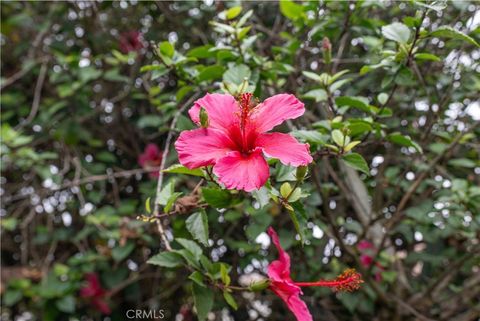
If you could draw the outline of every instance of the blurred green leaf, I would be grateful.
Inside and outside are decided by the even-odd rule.
[[[128,257],[130,253],[134,250],[135,246],[136,245],[132,242],[128,242],[125,246],[119,246],[115,247],[112,251],[112,256],[115,261],[119,262],[123,260]]]
[[[235,310],[239,309],[238,308],[238,306],[235,300],[232,295],[228,292],[227,291],[223,291],[223,295],[226,302]]]
[[[57,308],[61,311],[67,313],[73,313],[75,310],[75,299],[72,295],[68,295],[57,300],[56,303]]]
[[[205,187],[203,188],[202,189],[202,193],[203,197],[207,203],[211,206],[215,208],[225,208],[230,206],[232,202],[232,198],[231,194],[227,191],[216,188],[209,188]]]
[[[163,170],[164,172],[174,174],[182,174],[196,176],[203,177],[204,175],[203,171],[200,168],[191,170],[180,164],[175,164],[168,167],[169,168]]]
[[[370,175],[368,165],[364,158],[359,154],[357,153],[352,153],[344,155],[343,154],[342,158],[345,162],[347,165],[364,173],[368,175]]]
[[[214,300],[214,295],[212,290],[207,287],[201,286],[194,282],[192,285],[193,296],[194,300],[194,304],[197,311],[198,321],[205,321],[209,313],[213,306]]]
[[[163,252],[154,256],[147,261],[147,263],[160,266],[169,268],[178,267],[182,265],[183,265],[183,261],[182,256],[175,252]]]
[[[194,238],[201,243],[206,246],[208,246],[208,233],[209,235],[208,219],[206,214],[204,211],[200,211],[189,216],[185,223],[187,228]]]
[[[471,37],[467,35],[462,32],[455,29],[449,26],[441,26],[436,29],[428,34],[433,37],[437,37],[451,39],[455,39],[464,41],[469,43],[477,47],[480,47],[480,44]]]
[[[296,20],[304,16],[303,6],[294,2],[295,1],[289,0],[281,0],[283,1],[279,1],[280,6],[280,10],[283,15],[291,20]]]
[[[395,22],[383,27],[382,28],[382,33],[384,37],[390,40],[392,40],[401,44],[406,44],[408,41],[410,37],[410,30],[405,24],[397,22]]]

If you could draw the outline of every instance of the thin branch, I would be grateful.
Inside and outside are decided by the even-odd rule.
[[[16,126],[15,130],[17,130],[25,126],[31,122],[32,122],[36,115],[38,111],[40,104],[41,98],[41,94],[48,69],[47,68],[47,62],[44,62],[41,67],[37,80],[34,92],[34,96],[31,109],[29,114],[27,118],[20,124]]]
[[[194,100],[200,95],[197,93],[190,97],[175,114],[172,120],[167,137],[165,144],[164,151],[162,155],[162,159],[159,170],[159,175],[157,183],[155,203],[154,202],[153,216],[159,215],[160,205],[160,195],[162,188],[163,184],[164,170],[174,132],[175,127],[179,117],[187,107],[191,105]],[[172,250],[161,221],[157,219],[156,221],[157,229],[164,244],[166,249],[170,252]]]

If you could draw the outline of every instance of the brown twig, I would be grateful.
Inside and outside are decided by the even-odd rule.
[[[153,216],[159,215],[160,205],[160,194],[162,189],[164,173],[163,170],[165,167],[170,147],[173,137],[176,124],[180,115],[185,111],[187,107],[191,105],[194,100],[200,95],[197,93],[190,97],[175,114],[172,120],[167,137],[165,144],[164,150],[162,155],[162,159],[159,170],[159,176],[157,182],[156,195],[153,212]],[[170,251],[172,250],[170,243],[166,235],[161,220],[156,220],[157,229],[160,236],[167,250]]]
[[[41,67],[40,70],[35,87],[33,100],[30,112],[26,119],[20,124],[15,127],[15,130],[18,130],[23,127],[30,123],[35,117],[38,111],[40,104],[41,98],[41,94],[48,69],[47,68],[48,62],[44,62]]]

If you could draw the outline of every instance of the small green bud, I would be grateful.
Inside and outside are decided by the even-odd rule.
[[[209,124],[208,114],[207,113],[204,107],[201,107],[199,116],[200,120],[201,127],[203,128],[207,128]]]
[[[296,177],[297,181],[302,182],[305,177],[305,176],[307,172],[308,167],[306,166],[298,166],[296,172]]]
[[[250,283],[249,290],[250,290],[254,292],[258,292],[263,290],[269,287],[270,285],[270,280],[268,279],[263,279],[265,280],[258,281],[251,284]]]
[[[331,63],[332,56],[331,53],[332,47],[329,38],[325,37],[324,38],[322,42],[323,55],[325,64],[327,65]]]

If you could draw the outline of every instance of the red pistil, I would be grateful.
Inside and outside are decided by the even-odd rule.
[[[353,269],[347,269],[339,276],[333,280],[321,280],[314,282],[295,282],[295,286],[296,285],[300,287],[314,286],[329,287],[334,288],[335,291],[341,291],[350,292],[359,289],[360,285],[363,281],[360,274]]]
[[[250,147],[248,135],[246,131],[247,123],[249,119],[251,110],[255,107],[256,103],[254,102],[252,93],[243,93],[237,98],[240,108],[239,118],[240,120],[241,139],[240,148],[243,153],[248,154],[250,150]]]
[[[252,106],[251,105],[253,94],[251,93],[245,93],[241,95],[239,100],[241,111],[240,115],[241,125],[242,130],[244,129],[247,121],[250,110]]]

